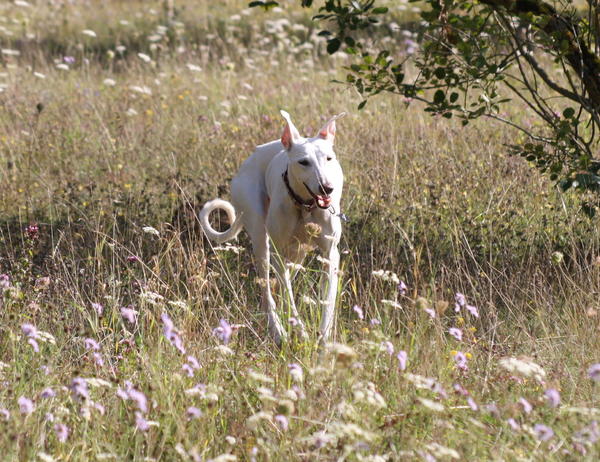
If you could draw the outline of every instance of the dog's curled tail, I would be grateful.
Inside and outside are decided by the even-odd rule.
[[[220,244],[230,240],[236,237],[242,229],[242,224],[241,217],[236,218],[235,209],[231,203],[220,199],[215,199],[205,204],[199,214],[201,225],[206,235],[210,240]],[[217,209],[221,209],[225,211],[231,224],[230,228],[223,232],[219,232],[212,227],[209,221],[210,213]]]

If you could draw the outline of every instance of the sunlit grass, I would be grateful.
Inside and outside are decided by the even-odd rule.
[[[99,2],[93,12],[85,3],[48,7],[18,1],[3,6],[0,137],[0,419],[3,460],[434,460],[596,459],[600,408],[597,397],[599,256],[597,224],[580,215],[576,198],[561,195],[522,161],[503,154],[516,135],[500,126],[478,123],[466,127],[424,115],[418,107],[390,97],[371,101],[361,113],[354,110],[360,99],[351,89],[330,81],[344,75],[327,59],[308,13],[297,7],[268,14],[258,10],[244,11],[246,2],[176,2],[172,18],[165,2],[110,2]],[[256,145],[280,137],[279,108],[289,110],[302,133],[313,134],[331,113],[350,112],[339,124],[336,150],[346,177],[342,211],[350,218],[344,227],[337,324],[333,344],[317,348],[319,261],[307,259],[295,282],[296,300],[312,337],[305,343],[295,337],[279,350],[267,336],[247,236],[227,247],[214,248],[202,236],[195,213],[205,200],[228,196],[230,178]],[[410,21],[412,4],[394,12]]]

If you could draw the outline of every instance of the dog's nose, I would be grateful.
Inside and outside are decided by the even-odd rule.
[[[333,187],[331,184],[322,184],[320,187],[322,193],[329,195],[331,194],[334,188]]]

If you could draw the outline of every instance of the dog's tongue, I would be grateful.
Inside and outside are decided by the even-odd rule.
[[[329,206],[331,202],[331,198],[328,196],[322,196],[318,195],[317,197],[316,195],[317,201],[317,203],[319,207],[324,209],[329,207]]]

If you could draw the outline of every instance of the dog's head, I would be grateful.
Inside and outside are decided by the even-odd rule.
[[[333,149],[336,130],[336,120],[343,117],[345,113],[334,116],[321,128],[315,137],[309,138],[301,137],[298,131],[292,122],[288,113],[282,110],[281,113],[286,122],[281,141],[289,156],[288,175],[295,192],[304,198],[313,198],[319,208],[326,209],[330,206],[332,199],[341,197],[341,191],[343,183],[343,174]]]

